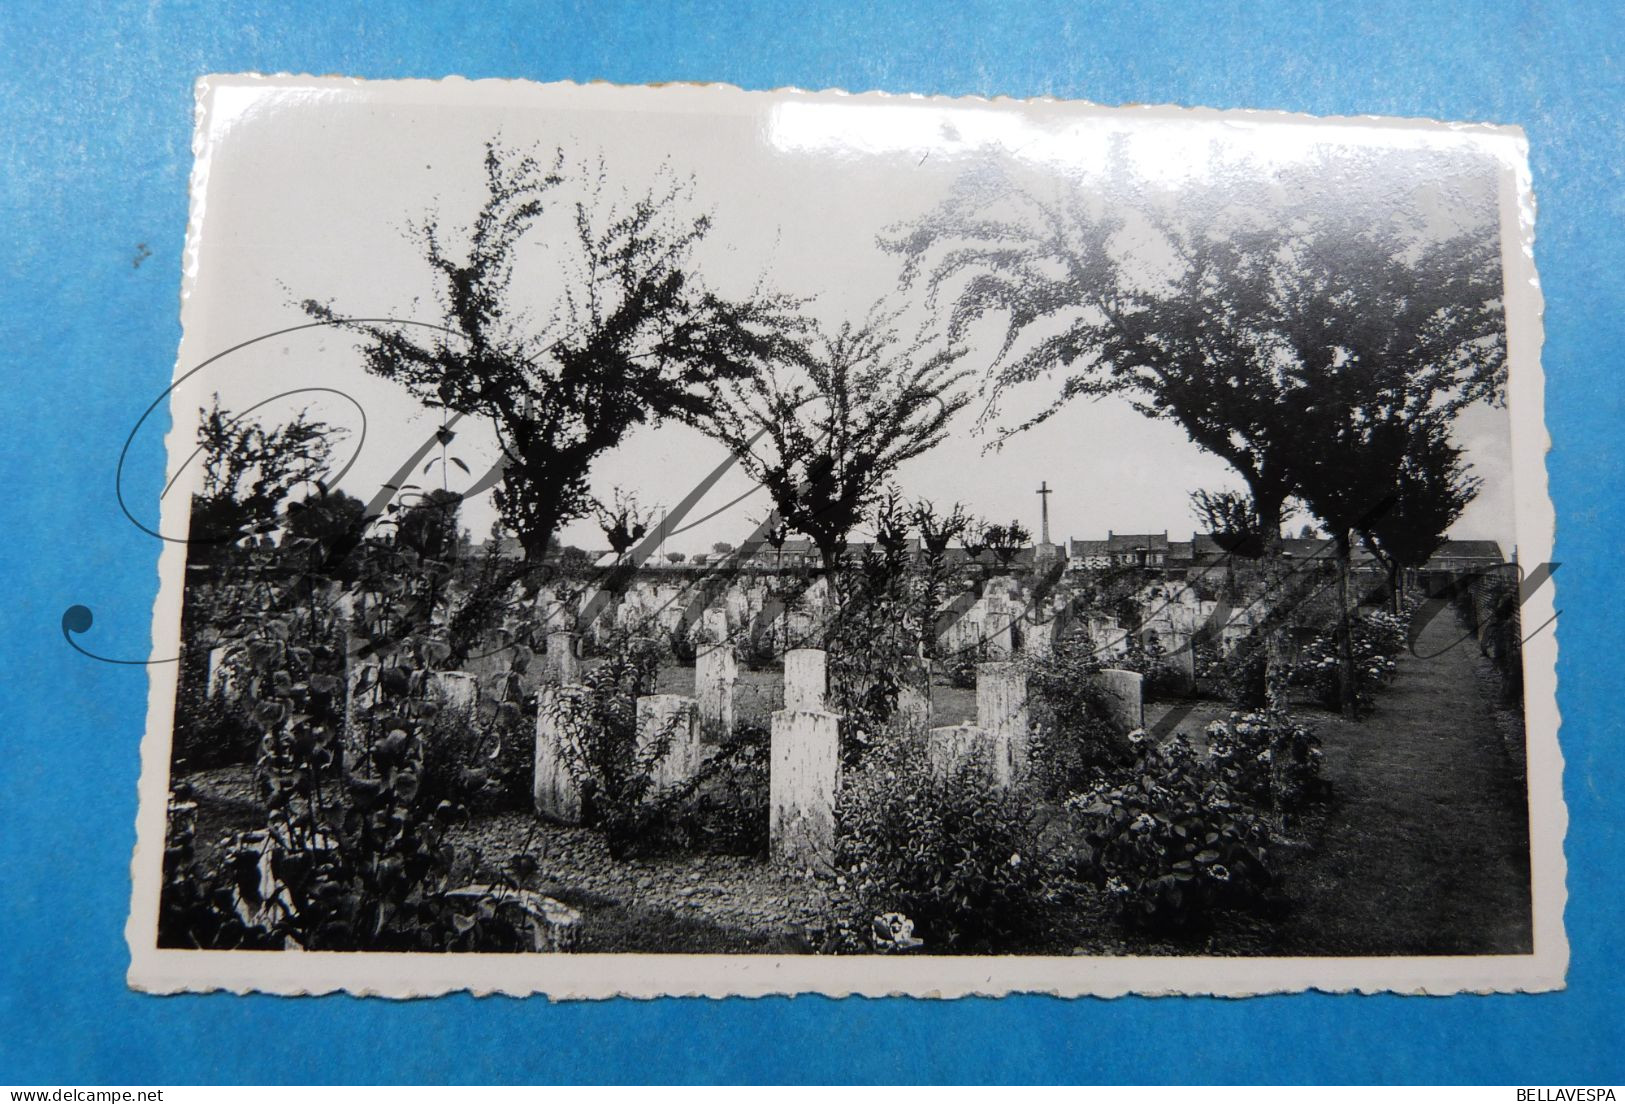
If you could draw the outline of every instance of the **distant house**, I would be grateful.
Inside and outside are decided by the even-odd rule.
[[[1507,562],[1498,542],[1493,540],[1446,540],[1421,569],[1425,572],[1436,572],[1458,574],[1484,570],[1499,567]]]
[[[753,561],[762,566],[797,568],[815,565],[820,562],[819,552],[815,544],[809,539],[787,539],[781,548],[775,549],[765,541],[757,551]]]
[[[496,553],[504,558],[518,560],[524,558],[524,548],[517,537],[509,536],[504,536],[497,542]],[[491,542],[488,538],[480,547],[482,553],[491,549]]]
[[[1109,531],[1105,540],[1070,540],[1067,552],[1069,568],[1073,570],[1097,570],[1134,568],[1176,573],[1207,570],[1223,562],[1227,552],[1212,533],[1193,532],[1189,540],[1171,540],[1167,533],[1123,534]],[[1296,560],[1331,562],[1335,555],[1335,547],[1326,538],[1285,538],[1280,545],[1281,554]],[[1374,564],[1375,556],[1358,543],[1353,550],[1352,559],[1356,568]],[[1469,542],[1477,544],[1494,542]]]
[[[821,561],[817,546],[810,539],[794,538],[786,540],[780,548],[775,548],[768,542],[762,541],[748,558],[741,562],[741,566],[770,569],[782,567],[787,569],[818,565]]]
[[[526,551],[518,538],[511,536],[502,536],[497,546],[497,552],[501,557],[512,560],[524,560]],[[594,550],[574,549],[572,556],[579,554],[579,561],[586,564],[601,565],[614,564],[616,557],[614,552],[609,550]],[[574,546],[561,547],[555,544],[549,551],[545,561],[551,563],[557,562],[563,553]],[[491,548],[491,540],[486,540],[477,547],[482,555]]]
[[[1112,567],[1148,567],[1163,568],[1169,552],[1169,542],[1167,532],[1159,534],[1117,534],[1109,530],[1107,541],[1108,553]]]
[[[1097,570],[1107,570],[1111,565],[1109,542],[1105,540],[1080,540],[1074,539],[1069,541],[1068,552],[1069,569],[1078,570],[1086,569]]]
[[[1280,551],[1285,555],[1297,560],[1323,560],[1328,563],[1335,561],[1337,554],[1335,542],[1325,537],[1285,538],[1280,542]],[[1358,567],[1375,563],[1376,557],[1363,543],[1356,541],[1351,551],[1351,563]]]

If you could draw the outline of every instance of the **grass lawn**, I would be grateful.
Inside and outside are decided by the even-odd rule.
[[[1335,794],[1322,819],[1308,830],[1314,849],[1297,855],[1286,864],[1287,892],[1297,905],[1281,927],[1279,953],[1295,955],[1415,955],[1529,953],[1532,941],[1527,798],[1520,763],[1502,742],[1488,683],[1477,676],[1482,659],[1471,640],[1431,658],[1401,657],[1396,682],[1378,697],[1375,712],[1358,723],[1327,714],[1305,714],[1322,740],[1325,770]],[[1426,656],[1462,635],[1451,618],[1438,618],[1425,628],[1417,649]]]

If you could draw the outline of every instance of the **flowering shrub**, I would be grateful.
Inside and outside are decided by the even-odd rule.
[[[426,731],[423,788],[429,796],[445,799],[472,812],[493,812],[527,808],[530,802],[534,753],[535,705],[519,701],[503,701],[477,715],[458,709],[439,708],[432,702],[424,703],[431,712]]]
[[[916,743],[879,744],[860,769],[845,778],[836,809],[838,884],[852,905],[844,923],[860,946],[875,917],[899,912],[912,920],[924,941],[937,950],[993,942],[1020,929],[1048,888],[1044,864],[1040,859],[1026,801],[1016,793],[997,788],[987,763],[973,760],[949,771],[936,770]]]
[[[1146,643],[1131,635],[1128,640],[1128,651],[1108,664],[1113,668],[1142,674],[1145,696],[1156,698],[1175,696],[1180,688],[1177,674],[1173,665],[1167,658],[1164,646],[1156,639]]]
[[[176,794],[179,816],[172,821],[159,940],[162,946],[233,946],[327,950],[519,950],[526,946],[519,918],[490,894],[453,894],[468,875],[445,840],[446,830],[467,811],[425,790],[426,734],[435,706],[419,697],[422,671],[401,665],[420,653],[423,641],[410,639],[380,656],[381,674],[368,704],[357,704],[350,748],[344,748],[346,728],[342,656],[318,644],[286,644],[303,636],[274,618],[257,646],[249,647],[251,715],[261,735],[255,774],[265,827],[227,836],[217,862],[205,869],[197,862],[184,794]],[[312,621],[306,641],[319,641],[331,627],[331,611],[313,601],[305,613]]]
[[[872,941],[877,950],[883,953],[912,951],[923,945],[923,941],[913,935],[914,927],[912,920],[899,913],[892,912],[875,917],[872,927]]]
[[[1093,856],[1086,873],[1108,893],[1123,922],[1131,926],[1168,930],[1199,926],[1223,909],[1259,909],[1269,902],[1274,880],[1266,860],[1272,837],[1267,821],[1249,808],[1219,770],[1199,759],[1181,736],[1160,745],[1140,731],[1133,734],[1137,755],[1133,768],[1068,800],[1068,808],[1080,817]]]
[[[977,682],[977,667],[990,659],[990,651],[983,642],[976,645],[960,649],[947,658],[945,672],[949,684],[955,688],[965,690],[974,690]]]
[[[1409,619],[1386,611],[1373,611],[1364,614],[1357,619],[1357,640],[1362,633],[1372,652],[1391,658],[1396,657],[1408,648]]]
[[[1111,720],[1106,700],[1094,677],[1102,666],[1091,642],[1081,636],[1063,638],[1049,655],[1024,660],[1028,683],[1028,710],[1035,731],[1029,747],[1029,768],[1033,781],[1044,794],[1064,795],[1095,780],[1104,768],[1128,762],[1133,753]]]
[[[764,856],[768,847],[770,732],[764,724],[741,722],[730,736],[708,756],[700,771],[669,799],[669,812],[663,829],[668,843],[713,853]]]
[[[652,692],[657,661],[652,652],[622,640],[611,646],[610,655],[584,676],[580,684],[562,687],[539,707],[548,711],[559,735],[559,748],[567,769],[580,787],[587,821],[604,831],[611,856],[619,860],[653,844],[665,813],[654,791],[654,770],[671,748],[678,716],[663,730],[641,739],[637,722],[637,697]]]
[[[1213,694],[1242,708],[1260,708],[1266,703],[1267,651],[1263,634],[1254,632],[1237,642],[1227,655],[1218,641],[1198,638],[1195,652],[1195,668],[1198,681],[1207,684]]]
[[[1286,814],[1323,797],[1329,785],[1320,777],[1321,751],[1312,730],[1282,711],[1232,713],[1227,721],[1213,721],[1206,730],[1212,763],[1237,795],[1258,808]]]
[[[879,539],[860,555],[847,557],[843,571],[829,580],[835,603],[825,625],[825,645],[828,657],[828,708],[842,717],[840,729],[843,764],[854,768],[889,728],[902,690],[916,678],[918,662],[935,638],[935,617],[943,591],[946,569],[939,556],[915,562],[909,554],[905,538],[907,512],[895,490],[886,490],[870,508],[868,519]]]
[[[1391,681],[1397,671],[1396,658],[1407,646],[1407,630],[1403,621],[1388,612],[1362,614],[1352,620],[1352,643],[1355,677],[1355,702],[1362,710],[1372,705],[1377,689]],[[1340,674],[1339,645],[1336,631],[1320,634],[1304,646],[1290,676],[1291,684],[1309,689],[1320,703],[1331,709],[1339,705]]]

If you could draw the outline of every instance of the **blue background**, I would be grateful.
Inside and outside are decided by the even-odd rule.
[[[438,4],[410,10],[334,3],[208,3],[9,5],[0,16],[0,239],[5,267],[0,353],[9,400],[0,413],[0,1082],[675,1080],[1487,1081],[1533,1084],[1625,1079],[1622,1063],[1620,631],[1621,585],[1621,350],[1624,346],[1621,50],[1625,21],[1611,5],[1367,3],[1301,11],[1291,4],[890,5],[868,1],[845,4]],[[396,1004],[375,1000],[141,996],[125,990],[125,916],[147,672],[89,661],[68,648],[57,627],[64,608],[83,602],[98,618],[84,644],[109,656],[146,657],[158,551],[116,509],[113,466],[134,418],[168,384],[173,366],[195,76],[249,70],[390,76],[510,76],[986,94],[1435,117],[1522,124],[1529,133],[1539,208],[1537,260],[1545,291],[1551,489],[1558,511],[1562,740],[1568,762],[1571,988],[1559,995],[1435,999],[1306,995],[1247,1000],[695,1001],[569,1004],[460,997]],[[159,436],[142,434],[127,491],[152,502],[162,481]]]

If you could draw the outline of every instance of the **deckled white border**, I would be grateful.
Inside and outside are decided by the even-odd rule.
[[[1513,956],[1306,958],[948,956],[943,957],[707,955],[506,955],[180,951],[155,948],[177,663],[152,663],[127,938],[131,953],[129,985],[153,993],[220,990],[290,994],[348,993],[403,998],[462,991],[579,998],[798,994],[943,997],[1031,992],[1065,996],[1200,994],[1235,996],[1307,990],[1444,994],[1551,990],[1563,987],[1569,958],[1564,928],[1566,808],[1562,798],[1554,623],[1526,644],[1524,653],[1535,953]],[[539,106],[607,97],[634,106],[637,96],[688,97],[697,112],[734,96],[808,102],[957,104],[1005,111],[1170,118],[1250,126],[1291,123],[1467,136],[1503,165],[1500,204],[1505,281],[1517,547],[1525,566],[1550,561],[1555,527],[1544,460],[1550,442],[1543,420],[1542,297],[1533,262],[1534,207],[1524,134],[1517,128],[1370,117],[1318,118],[1300,114],[1165,107],[1106,108],[1080,102],[801,92],[748,92],[722,85],[645,88],[490,80],[384,81],[253,75],[203,78],[198,83],[191,198],[182,294],[183,341],[177,373],[196,361],[204,319],[189,316],[210,172],[211,105],[217,89],[302,88],[326,95],[431,99],[440,104]],[[165,542],[159,558],[160,587],[153,617],[153,659],[178,655],[186,546]],[[167,444],[171,477],[190,449],[194,412],[175,401]],[[1550,581],[1524,603],[1523,625],[1539,626],[1554,615],[1554,587]],[[163,532],[185,524],[185,496],[163,503]]]

